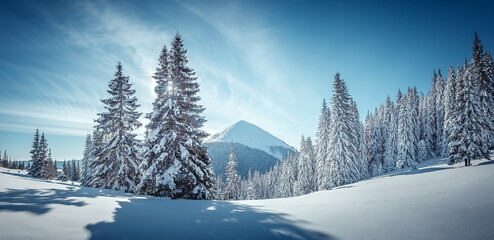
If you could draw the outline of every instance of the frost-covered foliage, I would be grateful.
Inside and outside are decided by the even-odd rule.
[[[32,150],[30,151],[31,155],[31,160],[32,164],[29,170],[29,175],[35,177],[41,177],[43,163],[41,158],[40,157],[40,151],[39,153],[40,145],[40,140],[39,131],[40,130],[36,129],[32,146]]]
[[[301,140],[300,151],[298,157],[298,161],[297,165],[298,167],[298,179],[295,186],[295,195],[303,195],[308,193],[313,192],[314,188],[316,185],[315,183],[313,161],[314,163],[313,154],[313,150],[310,137],[306,139],[302,136]]]
[[[236,200],[240,199],[241,189],[241,180],[239,175],[237,171],[238,162],[234,152],[233,141],[231,144],[231,152],[230,152],[228,164],[227,164],[225,173],[226,177],[226,185],[223,191],[223,199],[226,200]]]
[[[206,149],[202,144],[202,139],[208,135],[200,129],[206,120],[200,115],[205,109],[197,103],[201,98],[196,94],[200,91],[194,71],[187,66],[188,61],[181,37],[178,32],[173,41],[170,52],[164,47],[160,55],[158,65],[154,77],[157,83],[155,88],[156,98],[153,104],[153,112],[147,115],[151,122],[146,127],[146,137],[141,154],[143,161],[140,166],[143,175],[139,187],[140,193],[158,196],[166,196],[174,198],[199,199],[214,199],[214,188],[215,178]]]
[[[358,145],[356,139],[356,131],[350,108],[350,97],[346,86],[339,73],[336,73],[333,87],[332,106],[330,143],[331,149],[328,154],[328,155],[331,160],[330,171],[330,186],[334,187],[358,181],[359,177],[357,163],[357,153]]]
[[[91,156],[92,142],[92,138],[90,134],[89,133],[86,137],[84,150],[82,162],[82,166],[81,183],[84,187],[85,186],[89,183],[91,175],[92,175],[91,162]]]
[[[43,132],[40,137],[39,132],[37,128],[33,140],[32,150],[30,151],[31,155],[31,159],[32,165],[30,166],[28,174],[33,177],[45,179],[52,179],[56,178],[56,165],[54,165],[53,160],[51,155],[51,151],[48,147],[48,143]],[[14,168],[18,168],[18,166],[11,166]],[[4,158],[8,158],[5,155]]]
[[[329,139],[330,133],[330,126],[331,114],[330,110],[327,106],[325,99],[324,98],[319,121],[316,136],[317,136],[315,149],[316,153],[316,164],[317,184],[318,190],[323,190],[328,189],[329,177],[329,168],[330,162],[328,158]]]
[[[139,162],[138,153],[139,143],[132,131],[141,126],[141,124],[138,120],[141,114],[135,110],[139,107],[135,96],[135,91],[129,81],[129,77],[123,75],[121,62],[119,62],[116,67],[115,78],[108,83],[110,97],[106,99],[101,100],[105,105],[106,111],[98,114],[99,118],[95,120],[97,124],[96,128],[103,133],[104,140],[97,154],[97,158],[93,159],[91,179],[88,185],[95,187],[100,187],[128,192],[135,192],[140,177],[138,166]]]
[[[418,97],[416,88],[409,88],[407,94],[403,100],[404,100],[400,107],[399,117],[398,132],[398,158],[396,164],[397,168],[411,167],[416,168],[417,162],[417,146],[418,140],[417,136],[418,122]]]

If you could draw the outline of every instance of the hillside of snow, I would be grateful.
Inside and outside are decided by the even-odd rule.
[[[22,172],[0,168],[0,239],[235,239],[494,239],[494,230],[491,226],[494,214],[494,161],[478,160],[471,162],[475,166],[465,167],[460,165],[448,166],[445,159],[433,159],[420,164],[418,170],[405,169],[360,182],[302,196],[282,199],[243,201],[217,201],[175,200],[126,194],[119,192],[81,187],[69,183],[49,182],[30,178]]]
[[[287,144],[283,141],[262,129],[255,125],[245,121],[241,120],[219,133],[213,135],[203,141],[206,143],[220,142],[224,142],[228,143],[233,142],[242,144],[251,148],[255,148],[264,151],[269,154],[280,160],[290,152],[292,153],[296,150]]]

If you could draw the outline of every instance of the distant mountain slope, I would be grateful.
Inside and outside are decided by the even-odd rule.
[[[224,142],[228,143],[233,142],[242,144],[248,147],[258,149],[263,151],[280,160],[289,153],[294,153],[295,149],[276,137],[255,125],[242,120],[225,129],[225,130],[219,133],[213,135],[204,141],[207,143]]]
[[[252,171],[257,170],[262,173],[264,173],[274,166],[278,160],[274,157],[265,152],[258,149],[252,148],[238,143],[234,143],[234,152],[237,157],[238,165],[237,171],[238,171],[242,178],[247,178],[249,167]],[[213,142],[204,144],[208,149],[209,155],[212,160],[213,169],[217,177],[220,174],[224,174],[227,163],[229,159],[230,149],[230,143],[224,142]]]

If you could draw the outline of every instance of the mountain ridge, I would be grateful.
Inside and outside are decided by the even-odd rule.
[[[214,134],[204,140],[204,143],[227,142],[232,142],[241,144],[251,148],[262,150],[279,160],[282,160],[289,152],[294,153],[295,149],[277,137],[257,126],[244,120],[240,120],[219,133]]]

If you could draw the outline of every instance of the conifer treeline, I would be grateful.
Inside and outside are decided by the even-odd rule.
[[[463,162],[468,167],[472,159],[485,158],[489,159],[489,150],[494,147],[494,67],[491,54],[484,50],[480,40],[475,33],[471,61],[455,69],[451,66],[445,79],[441,71],[434,71],[431,91],[419,94],[415,87],[410,87],[404,96],[399,89],[394,103],[388,95],[385,102],[365,117],[365,125],[360,122],[356,105],[349,95],[344,82],[337,73],[334,79],[331,112],[324,100],[316,135],[317,139],[314,147],[311,139],[302,137],[299,152],[277,163],[271,170],[264,174],[255,171],[242,181],[239,195],[236,199],[255,199],[288,197],[331,188],[379,175],[398,169],[410,167],[414,170],[418,163],[432,157],[448,157],[451,164]],[[220,192],[222,184],[218,184]]]
[[[7,151],[8,150],[4,150],[4,153],[2,157],[1,152],[0,150],[0,167],[2,167],[12,169],[16,169],[23,170],[27,168],[29,168],[29,162],[27,166],[24,161],[19,161],[15,160],[8,156]]]

